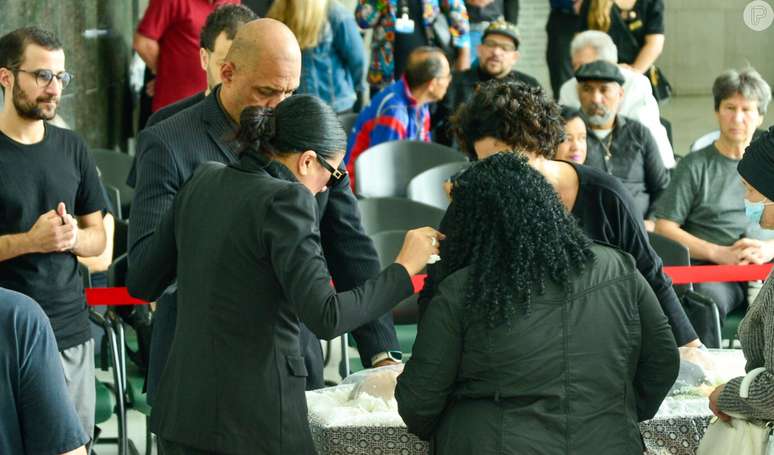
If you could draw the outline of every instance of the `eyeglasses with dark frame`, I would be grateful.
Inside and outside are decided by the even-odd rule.
[[[501,43],[493,40],[486,40],[482,42],[483,46],[492,49],[498,48],[505,52],[515,52],[518,48],[512,44]]]
[[[324,159],[321,155],[316,153],[317,160],[321,165],[326,170],[332,174],[326,186],[331,187],[332,183],[337,182],[344,178],[345,173],[334,167]]]
[[[18,68],[15,71],[29,74],[35,76],[38,87],[48,87],[55,78],[61,83],[63,89],[69,85],[74,76],[70,73],[66,71],[62,71],[58,73],[54,73],[52,70],[46,69],[41,69],[29,71]]]

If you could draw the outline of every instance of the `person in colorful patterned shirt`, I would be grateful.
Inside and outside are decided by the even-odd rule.
[[[430,45],[449,47],[451,51],[446,55],[453,60],[454,70],[463,71],[470,67],[469,21],[464,0],[358,0],[355,15],[358,23],[362,29],[373,28],[373,37],[371,43],[371,57],[367,80],[372,89],[372,94],[402,77],[412,50],[419,47]],[[442,30],[447,36],[448,42],[433,30]]]
[[[443,52],[437,48],[425,46],[413,50],[409,57],[404,77],[390,85],[376,95],[369,104],[358,116],[348,141],[345,160],[354,189],[354,162],[362,152],[375,145],[385,142],[397,140],[416,140],[430,142],[430,113],[427,104],[443,99],[451,80],[450,66]]]

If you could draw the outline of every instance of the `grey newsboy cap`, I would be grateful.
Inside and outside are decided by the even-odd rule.
[[[622,86],[626,80],[617,65],[603,60],[598,60],[593,62],[583,65],[576,71],[575,76],[578,82],[589,81],[597,81],[616,82]]]

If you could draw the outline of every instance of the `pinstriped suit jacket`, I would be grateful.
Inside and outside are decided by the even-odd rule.
[[[139,135],[136,159],[136,184],[129,230],[129,270],[145,256],[149,236],[154,232],[164,213],[171,208],[175,196],[200,163],[208,161],[234,163],[238,160],[231,140],[235,126],[220,107],[218,100],[220,87],[216,87],[212,94],[202,101],[143,131]],[[350,189],[349,178],[344,178],[333,187],[317,196],[322,246],[329,270],[339,291],[351,289],[377,274],[380,269],[374,245],[363,230],[355,198]],[[160,300],[154,323],[148,381],[149,400],[153,400],[156,387],[165,363],[174,332],[176,290],[170,289]],[[390,314],[390,312],[353,332],[363,360],[367,367],[373,355],[381,351],[400,350]],[[308,386],[313,389],[322,386],[322,354],[316,338],[307,331],[304,349],[310,376]]]

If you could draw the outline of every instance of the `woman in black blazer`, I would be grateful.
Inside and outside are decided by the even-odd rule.
[[[285,99],[276,109],[248,108],[242,113],[238,138],[242,150],[239,164],[204,163],[179,193],[152,240],[151,256],[131,279],[144,282],[143,289],[152,289],[140,297],[153,301],[177,275],[179,305],[176,333],[151,418],[151,427],[171,453],[314,454],[304,392],[307,373],[299,346],[299,323],[304,322],[319,338],[333,338],[377,317],[413,292],[410,276],[421,271],[431,254],[437,254],[440,234],[429,227],[410,231],[396,262],[359,288],[338,294],[333,288],[320,243],[314,194],[326,190],[329,180],[341,178],[337,168],[343,157],[347,139],[333,111],[316,97],[300,95]]]

